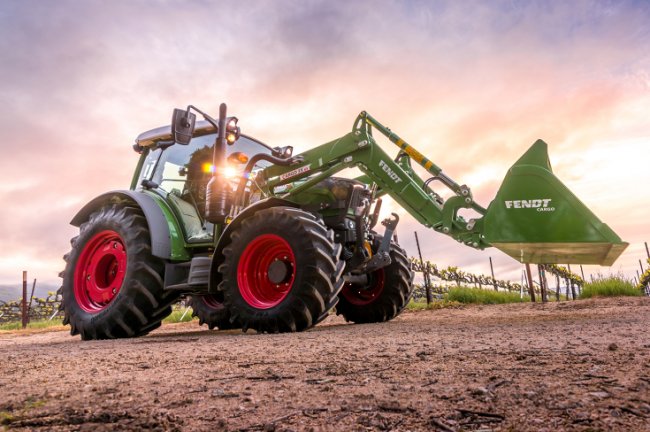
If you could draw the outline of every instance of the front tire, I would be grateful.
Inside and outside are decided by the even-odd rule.
[[[285,207],[274,207],[261,210],[243,221],[238,229],[231,234],[231,243],[223,249],[224,263],[218,268],[223,277],[218,289],[224,294],[224,304],[245,331],[250,328],[260,332],[274,333],[303,331],[313,326],[324,318],[337,301],[337,295],[342,287],[341,274],[345,263],[339,260],[341,246],[334,243],[334,233],[326,228],[321,220],[312,214],[295,208]]]
[[[146,220],[139,208],[124,203],[103,207],[91,214],[87,222],[81,224],[79,236],[73,239],[71,252],[65,255],[66,267],[62,273],[63,283],[61,290],[65,324],[71,324],[71,335],[80,334],[83,340],[120,338],[141,336],[160,326],[162,319],[171,313],[171,304],[178,298],[177,293],[163,291],[164,262],[151,254],[150,237]]]
[[[391,264],[367,274],[368,283],[364,284],[345,283],[339,297],[339,302],[337,306],[337,314],[343,316],[348,322],[361,323],[376,323],[391,320],[401,313],[410,300],[413,289],[413,276],[406,253],[397,243],[391,241],[389,254],[391,259]],[[375,238],[373,250],[376,250],[382,238],[378,236]]]

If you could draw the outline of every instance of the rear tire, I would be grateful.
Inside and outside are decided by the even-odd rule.
[[[231,234],[231,243],[223,249],[224,263],[218,267],[223,277],[218,289],[224,294],[224,302],[234,319],[240,323],[244,331],[250,328],[260,332],[294,332],[308,329],[324,318],[337,301],[337,296],[343,284],[341,277],[345,262],[339,260],[341,246],[334,243],[334,232],[327,229],[319,218],[310,213],[291,207],[274,207],[261,210],[243,221],[238,229]]]
[[[222,296],[218,295],[209,295],[199,296],[190,296],[189,305],[193,309],[192,317],[199,317],[199,325],[207,324],[210,330],[216,328],[223,330],[241,328],[237,323],[231,322],[231,314],[224,305]]]
[[[356,323],[374,323],[388,321],[399,315],[409,302],[413,291],[413,276],[406,253],[397,243],[391,241],[390,252],[391,264],[368,274],[368,284],[364,285],[346,283],[339,295],[339,302],[337,306],[337,315],[342,315],[346,320]],[[377,248],[382,238],[378,236],[375,238],[373,250]]]
[[[150,237],[146,220],[139,208],[125,204],[103,207],[91,214],[87,222],[81,224],[79,236],[71,240],[72,250],[63,257],[67,264],[62,274],[63,282],[61,289],[64,324],[71,324],[71,335],[80,334],[83,340],[120,338],[141,336],[158,327],[162,319],[171,313],[171,304],[178,298],[178,294],[163,290],[164,262],[151,254]]]

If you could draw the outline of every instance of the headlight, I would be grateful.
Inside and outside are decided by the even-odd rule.
[[[202,172],[207,173],[214,173],[214,167],[211,163],[207,162],[202,164]]]
[[[238,171],[235,167],[229,166],[227,166],[222,169],[222,173],[225,177],[229,179],[233,179],[239,176],[239,172]]]
[[[239,170],[235,167],[231,165],[226,165],[225,167],[219,168],[219,171],[222,175],[230,180],[238,178],[240,174]],[[214,173],[215,171],[214,166],[210,163],[202,163],[202,172],[207,173]]]

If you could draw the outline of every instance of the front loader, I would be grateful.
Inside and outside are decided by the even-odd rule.
[[[627,246],[552,174],[545,143],[539,139],[509,170],[495,199],[486,208],[474,201],[470,188],[451,179],[434,163],[366,112],[359,113],[350,133],[294,156],[292,147],[271,147],[240,133],[236,117],[228,117],[226,106],[222,103],[218,120],[194,107],[175,109],[171,125],[140,134],[133,149],[141,156],[129,190],[110,191],[97,197],[81,209],[71,222],[81,230],[64,258],[62,306],[72,334],[80,334],[83,340],[141,336],[158,327],[178,297],[188,295],[195,315],[210,328],[254,330],[261,332],[289,332],[306,330],[324,319],[332,309],[354,323],[376,323],[392,319],[403,310],[412,295],[413,277],[405,251],[397,244],[395,232],[399,219],[396,214],[380,222],[381,196],[389,195],[423,225],[475,249],[496,247],[522,263],[570,263],[611,265]],[[400,149],[393,158],[380,148],[373,134],[382,134]],[[357,168],[362,174],[353,180],[335,175],[346,168]],[[471,209],[477,217],[466,219],[458,213],[462,209]],[[427,174],[424,179],[413,169],[412,162],[420,164]],[[451,196],[444,199],[439,187],[451,190]],[[195,121],[198,112],[206,121]]]

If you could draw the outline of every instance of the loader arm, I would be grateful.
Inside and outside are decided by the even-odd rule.
[[[302,161],[291,166],[273,166],[266,169],[260,182],[268,195],[277,195],[288,200],[347,167],[358,167],[365,175],[357,179],[367,184],[377,186],[376,196],[387,194],[403,207],[417,220],[425,226],[448,235],[472,248],[483,249],[490,246],[482,234],[482,216],[476,220],[467,221],[457,214],[459,208],[472,208],[483,216],[487,210],[473,200],[471,192],[467,186],[458,184],[442,173],[442,170],[394,133],[363,111],[356,119],[352,132],[338,139],[306,151],[300,154]],[[412,169],[410,160],[414,160],[434,176],[429,181],[438,180],[456,194],[445,201]],[[377,143],[372,134],[373,127],[402,149],[396,159],[388,155]]]
[[[468,246],[478,249],[494,246],[522,263],[555,263],[612,265],[628,245],[600,220],[554,175],[549,161],[546,142],[539,140],[510,168],[495,198],[486,209],[474,201],[470,188],[465,185],[460,185],[443,173],[442,169],[393,132],[364,111],[359,114],[351,132],[340,138],[306,151],[294,159],[292,164],[285,166],[274,165],[260,172],[253,182],[265,194],[291,200],[323,180],[346,168],[357,167],[365,174],[357,178],[375,191],[373,199],[386,193],[425,226],[447,235]],[[401,150],[394,159],[381,149],[373,137],[373,131],[378,131]],[[431,188],[435,181],[452,191],[453,195],[445,200]],[[431,176],[424,181],[412,168],[412,160],[421,165]],[[458,212],[462,208],[474,210],[480,216],[466,221]]]

